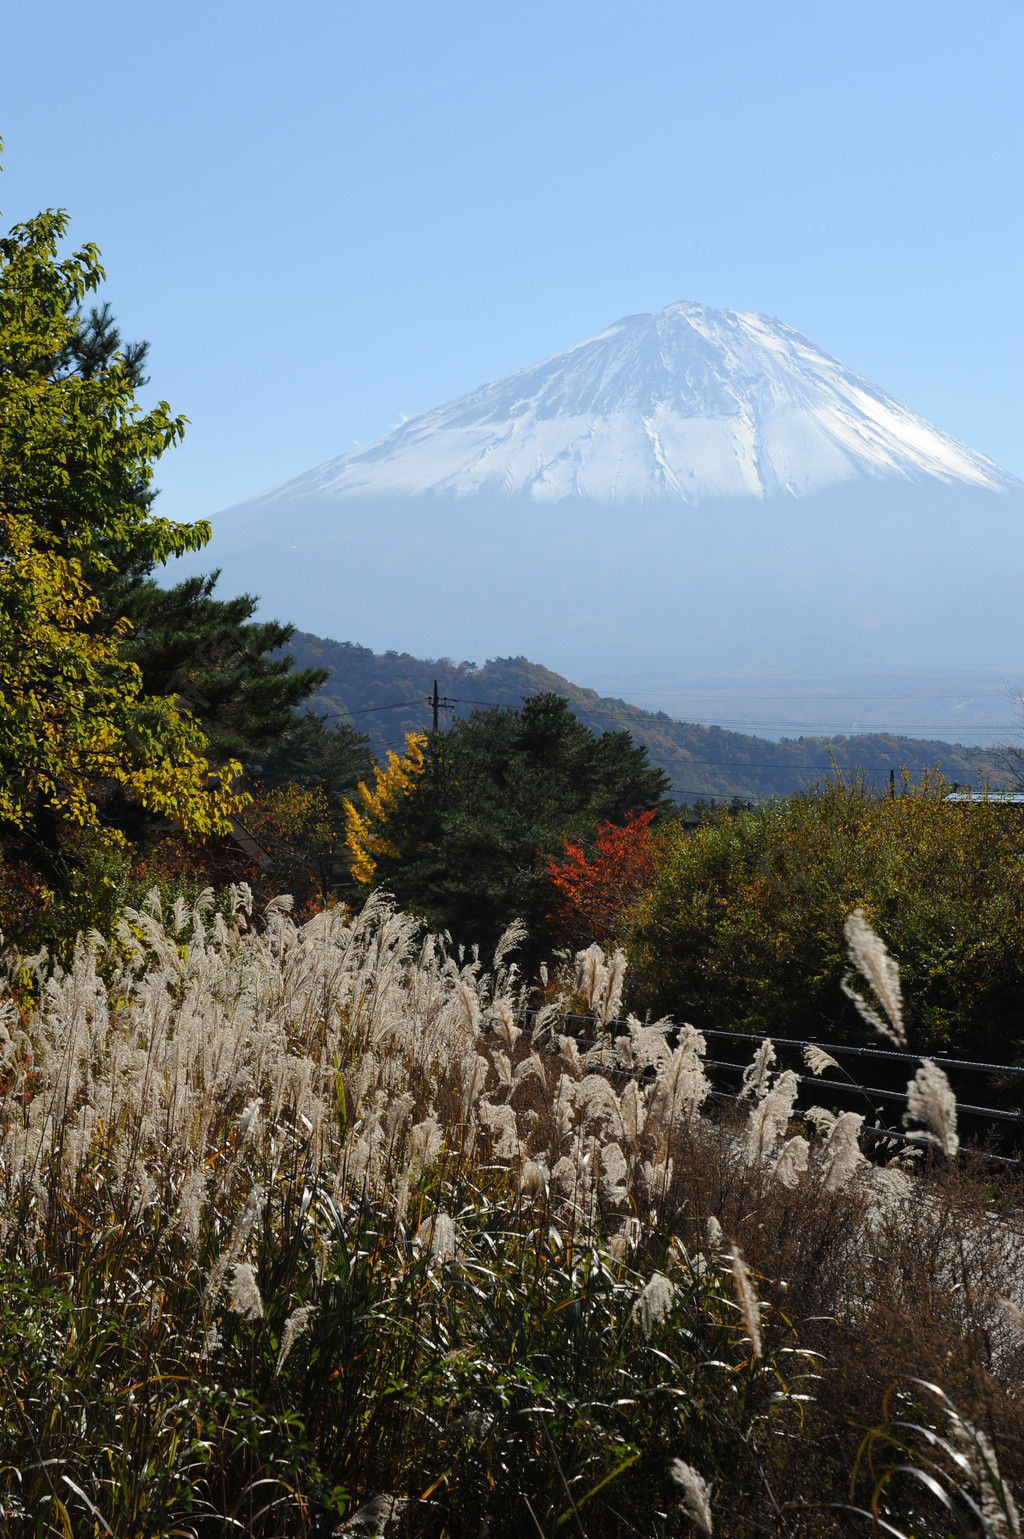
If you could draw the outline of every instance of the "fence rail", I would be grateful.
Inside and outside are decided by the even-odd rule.
[[[884,1061],[893,1066],[899,1064],[911,1071],[926,1060],[954,1073],[983,1074],[991,1078],[1018,1082],[1024,1079],[1024,1067],[897,1052],[873,1048],[831,1043],[815,1039],[793,1039],[761,1034],[701,1028],[702,1037],[748,1044],[752,1049],[769,1039],[775,1047],[799,1049],[813,1048],[826,1052],[835,1058],[850,1057]],[[908,1103],[907,1092],[862,1085],[850,1077],[845,1080],[797,1074],[800,1086],[862,1096],[877,1115],[880,1110],[873,1102]],[[965,1116],[990,1125],[998,1123],[1017,1125],[1024,1145],[1024,1112],[956,1101],[957,1117]],[[861,1134],[876,1141],[894,1140],[927,1148],[928,1139],[896,1128],[864,1126]],[[600,1037],[570,1032],[580,1047],[596,1047],[629,1030],[629,1022],[617,1017],[606,1024]],[[1024,1168],[1024,1160],[983,1150],[961,1148],[964,1158],[981,1158],[1017,1168]],[[548,1025],[555,1031],[559,1025],[595,1029],[596,1017],[568,1014],[549,1019]],[[704,1059],[705,1069],[740,1073],[747,1065],[729,1060]],[[670,1038],[680,1028],[674,1024],[647,1028],[658,1029]],[[736,1102],[737,1094],[715,1090],[715,1099]],[[524,1015],[535,1020],[541,1012],[529,1009]]]

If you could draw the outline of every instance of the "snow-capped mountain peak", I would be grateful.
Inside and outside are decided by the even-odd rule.
[[[377,497],[505,495],[545,502],[582,498],[600,502],[675,501],[808,495],[863,477],[944,483],[1002,492],[1019,485],[1015,478],[922,419],[868,380],[854,373],[782,322],[761,315],[679,302],[658,312],[627,316],[589,340],[412,419],[385,436],[327,462],[253,501],[338,500]]]

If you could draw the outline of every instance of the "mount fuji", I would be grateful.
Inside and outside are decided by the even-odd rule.
[[[178,566],[185,572],[221,567],[223,588],[259,593],[262,613],[286,617],[306,632],[419,655],[461,659],[527,655],[581,682],[622,693],[707,675],[779,680],[799,676],[910,679],[924,671],[982,670],[997,680],[1024,668],[1024,635],[1018,619],[1024,574],[1024,483],[935,427],[776,319],[679,302],[653,314],[629,315],[587,341],[419,416],[390,432],[215,516],[211,546]]]
[[[419,416],[376,441],[333,459],[250,503],[372,497],[524,495],[539,503],[574,498],[625,503],[664,500],[693,504],[712,499],[809,495],[866,476],[1004,490],[1019,484],[989,460],[952,439],[777,319],[679,302],[653,314],[630,315],[587,341]]]

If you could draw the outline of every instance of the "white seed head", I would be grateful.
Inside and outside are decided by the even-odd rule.
[[[784,1187],[793,1188],[799,1184],[800,1176],[808,1169],[809,1145],[803,1137],[797,1135],[788,1140],[775,1163],[772,1174]]]
[[[431,1256],[439,1262],[446,1262],[457,1258],[458,1240],[456,1227],[450,1215],[442,1211],[425,1220],[418,1229],[416,1239],[422,1244],[428,1245]]]
[[[821,1048],[812,1044],[808,1044],[804,1046],[803,1055],[806,1065],[815,1076],[819,1076],[831,1067],[839,1067],[837,1060]]]
[[[275,1372],[278,1376],[291,1351],[296,1339],[316,1312],[316,1305],[305,1305],[294,1310],[287,1318],[282,1335]]]
[[[730,1262],[735,1294],[751,1344],[754,1356],[759,1362],[762,1358],[762,1345],[760,1332],[759,1303],[750,1281],[749,1272],[741,1252],[734,1243],[729,1252]]]
[[[803,1113],[805,1120],[812,1124],[819,1136],[827,1136],[831,1131],[837,1119],[836,1114],[825,1108],[818,1106],[813,1106]]]
[[[710,1500],[710,1485],[693,1467],[676,1458],[670,1465],[670,1476],[682,1490],[681,1507],[686,1515],[706,1539],[713,1539],[713,1521]]]
[[[839,1191],[849,1184],[868,1164],[859,1147],[858,1136],[864,1120],[861,1114],[848,1112],[840,1115],[833,1124],[824,1145],[822,1166],[825,1188],[830,1191]]]
[[[669,1279],[659,1272],[655,1272],[645,1286],[635,1304],[632,1313],[632,1318],[638,1321],[646,1339],[650,1339],[652,1333],[666,1317],[671,1307],[676,1294],[676,1289]]]
[[[774,1085],[749,1114],[744,1137],[745,1156],[749,1164],[755,1163],[763,1157],[786,1131],[799,1087],[798,1078],[794,1072],[788,1070],[778,1076]]]
[[[531,1159],[525,1159],[523,1166],[520,1187],[524,1195],[534,1200],[546,1198],[548,1188],[548,1174],[541,1164]]]
[[[494,1105],[482,1100],[477,1107],[477,1114],[482,1125],[486,1127],[492,1140],[492,1153],[496,1159],[509,1161],[519,1159],[521,1152],[521,1143],[515,1110],[509,1105],[505,1104]]]
[[[859,1012],[879,1033],[905,1049],[907,1045],[902,1016],[903,1008],[898,964],[888,951],[884,942],[866,920],[862,909],[858,908],[849,915],[844,928],[850,960],[872,988],[888,1017],[888,1024],[843,980],[843,990],[856,1006]]]
[[[926,1124],[922,1135],[939,1146],[947,1157],[955,1157],[959,1148],[955,1095],[943,1070],[930,1060],[923,1060],[913,1080],[908,1085],[908,1102],[903,1124],[909,1127],[914,1121]]]
[[[397,1523],[403,1511],[409,1504],[409,1499],[385,1493],[375,1498],[360,1508],[340,1526],[337,1533],[372,1536],[376,1539]]]
[[[254,1136],[258,1130],[260,1119],[260,1113],[263,1102],[259,1096],[247,1104],[239,1116],[237,1125],[240,1140],[244,1143]]]
[[[231,1309],[246,1319],[255,1319],[263,1316],[263,1304],[253,1267],[248,1263],[235,1263],[228,1302]]]
[[[740,1100],[752,1097],[759,1100],[768,1094],[770,1086],[770,1066],[776,1062],[775,1049],[770,1039],[766,1039],[756,1051],[752,1062],[745,1067],[738,1095]]]

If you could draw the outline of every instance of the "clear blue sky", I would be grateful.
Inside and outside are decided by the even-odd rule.
[[[1019,0],[705,0],[405,0],[175,1],[5,0],[0,49],[0,129],[6,141],[0,203],[7,224],[49,205],[70,210],[74,237],[101,245],[111,300],[128,336],[151,339],[152,389],[193,422],[184,446],[160,466],[163,513],[202,517],[385,431],[402,419],[590,335],[622,315],[684,299],[775,314],[960,438],[1024,477],[1021,124],[1024,9]]]

